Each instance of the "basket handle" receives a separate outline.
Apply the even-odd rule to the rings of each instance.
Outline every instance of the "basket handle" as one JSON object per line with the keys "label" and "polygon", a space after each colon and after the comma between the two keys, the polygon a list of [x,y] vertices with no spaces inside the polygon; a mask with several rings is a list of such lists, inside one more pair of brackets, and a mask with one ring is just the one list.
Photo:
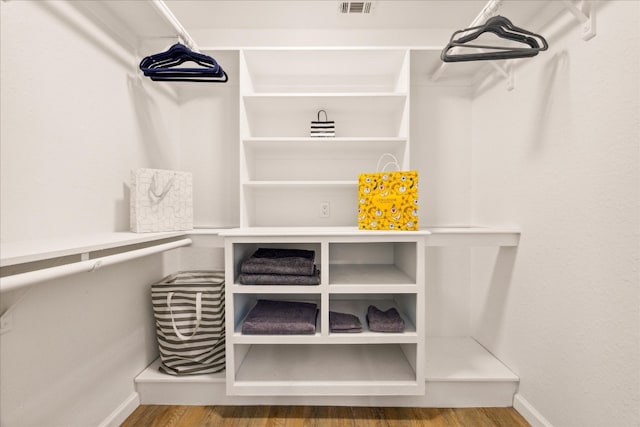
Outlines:
{"label": "basket handle", "polygon": [[[384,172],[387,166],[391,165],[395,165],[398,171],[401,169],[400,167],[397,159],[393,154],[389,153],[384,153],[379,157],[376,169],[377,172]],[[382,161],[385,157],[390,157],[394,160],[385,163],[381,170],[380,165]]]}
{"label": "basket handle", "polygon": [[167,305],[169,309],[173,328],[178,338],[179,338],[183,341],[188,341],[193,338],[196,334],[199,328],[202,318],[202,292],[198,292],[196,295],[196,324],[192,334],[189,336],[183,334],[179,331],[174,318],[171,305],[171,302],[174,292],[168,292],[167,297]]}

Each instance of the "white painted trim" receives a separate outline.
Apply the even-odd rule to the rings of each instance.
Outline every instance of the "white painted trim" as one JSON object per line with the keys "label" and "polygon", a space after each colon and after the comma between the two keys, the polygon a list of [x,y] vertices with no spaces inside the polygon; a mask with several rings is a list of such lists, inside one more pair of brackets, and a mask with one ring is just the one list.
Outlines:
{"label": "white painted trim", "polygon": [[98,427],[118,427],[126,420],[129,415],[131,415],[140,404],[141,402],[139,393],[134,392],[124,401],[110,414],[100,423]]}
{"label": "white painted trim", "polygon": [[553,427],[553,425],[523,397],[520,393],[515,393],[513,401],[513,405],[514,409],[518,412],[524,417],[526,421],[530,423],[532,427]]}

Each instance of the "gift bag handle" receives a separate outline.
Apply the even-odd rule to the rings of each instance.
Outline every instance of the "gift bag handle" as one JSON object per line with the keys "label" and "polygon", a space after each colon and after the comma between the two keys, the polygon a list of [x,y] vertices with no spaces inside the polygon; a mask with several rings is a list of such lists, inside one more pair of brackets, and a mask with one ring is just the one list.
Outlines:
{"label": "gift bag handle", "polygon": [[323,121],[327,122],[328,120],[328,116],[325,110],[319,110],[317,113],[317,119],[319,123],[321,121],[320,116],[321,111],[323,113],[324,113],[325,120]]}
{"label": "gift bag handle", "polygon": [[167,297],[167,305],[169,309],[173,328],[176,335],[179,338],[183,341],[188,341],[193,338],[196,334],[200,325],[202,318],[202,292],[198,292],[196,295],[196,324],[193,333],[189,336],[184,335],[179,331],[174,318],[171,305],[171,302],[174,292],[168,292]]}
{"label": "gift bag handle", "polygon": [[[393,154],[389,153],[384,153],[379,157],[376,170],[378,172],[384,172],[387,166],[391,165],[395,165],[397,169],[398,170],[402,169],[400,167],[397,159]],[[394,160],[385,163],[381,170],[380,165],[382,161],[385,157],[390,157]]]}
{"label": "gift bag handle", "polygon": [[164,199],[171,189],[174,183],[175,179],[175,175],[174,173],[167,183],[162,191],[158,194],[156,189],[157,183],[156,179],[157,173],[154,173],[149,189],[149,193],[156,198],[154,202],[157,204],[161,202]]}

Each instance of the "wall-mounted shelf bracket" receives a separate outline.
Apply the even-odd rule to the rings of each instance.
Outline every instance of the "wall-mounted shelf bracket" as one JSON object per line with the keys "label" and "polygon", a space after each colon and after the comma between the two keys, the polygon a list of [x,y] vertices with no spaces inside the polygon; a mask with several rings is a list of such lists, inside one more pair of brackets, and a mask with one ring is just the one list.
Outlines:
{"label": "wall-mounted shelf bracket", "polygon": [[563,0],[564,7],[569,10],[579,22],[582,27],[582,36],[583,40],[587,41],[596,36],[596,29],[595,14],[592,8],[592,2],[589,0],[583,0],[580,2],[576,2],[573,0]]}
{"label": "wall-mounted shelf bracket", "polygon": [[499,73],[499,74],[505,78],[506,82],[506,87],[508,91],[512,91],[514,88],[514,76],[513,67],[508,64],[502,65],[495,61],[488,61]]}

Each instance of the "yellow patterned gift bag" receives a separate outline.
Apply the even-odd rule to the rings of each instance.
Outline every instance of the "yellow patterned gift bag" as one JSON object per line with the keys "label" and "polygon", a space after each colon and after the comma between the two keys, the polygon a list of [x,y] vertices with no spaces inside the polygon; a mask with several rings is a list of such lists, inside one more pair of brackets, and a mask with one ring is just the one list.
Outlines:
{"label": "yellow patterned gift bag", "polygon": [[[385,153],[379,159],[376,173],[365,173],[359,175],[358,190],[358,225],[360,230],[412,230],[418,230],[418,171],[402,171],[395,157],[391,154]],[[380,168],[381,160],[387,156],[393,159]],[[396,166],[397,171],[384,171],[390,165]]]}

